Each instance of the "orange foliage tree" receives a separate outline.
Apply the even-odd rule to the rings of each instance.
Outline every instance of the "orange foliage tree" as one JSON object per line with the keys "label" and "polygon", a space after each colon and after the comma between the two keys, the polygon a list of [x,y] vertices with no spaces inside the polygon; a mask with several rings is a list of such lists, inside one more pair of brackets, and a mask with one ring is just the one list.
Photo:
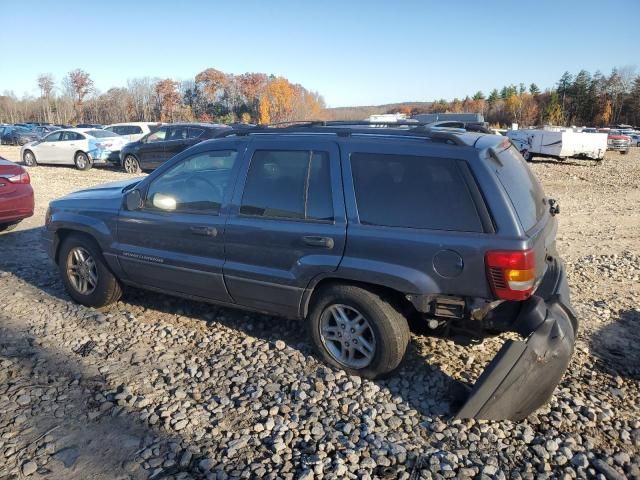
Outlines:
{"label": "orange foliage tree", "polygon": [[160,114],[160,121],[164,122],[173,121],[174,113],[176,109],[180,104],[181,100],[181,96],[178,91],[178,82],[170,79],[166,79],[158,82],[155,87],[155,92],[157,97],[158,107]]}

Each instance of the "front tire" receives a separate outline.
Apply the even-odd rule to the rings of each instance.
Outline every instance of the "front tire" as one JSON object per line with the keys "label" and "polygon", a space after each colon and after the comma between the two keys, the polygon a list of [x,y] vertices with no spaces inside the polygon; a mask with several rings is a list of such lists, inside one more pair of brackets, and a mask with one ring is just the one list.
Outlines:
{"label": "front tire", "polygon": [[335,367],[340,368],[351,374],[373,379],[389,374],[399,366],[405,354],[410,337],[409,327],[406,319],[389,301],[370,291],[359,287],[348,285],[331,285],[318,292],[311,306],[307,321],[307,328],[314,348],[323,361]]}
{"label": "front tire", "polygon": [[58,260],[58,266],[65,288],[69,294],[76,302],[89,307],[102,307],[115,302],[121,297],[122,292],[120,284],[117,279],[107,267],[99,247],[95,241],[89,237],[77,234],[72,234],[64,239],[59,251]]}
{"label": "front tire", "polygon": [[137,174],[141,172],[140,164],[137,159],[134,155],[126,155],[123,162],[123,168],[127,173],[132,174]]}
{"label": "front tire", "polygon": [[525,161],[530,162],[533,158],[533,154],[528,150],[524,150],[522,153],[522,155]]}
{"label": "front tire", "polygon": [[91,169],[93,165],[92,162],[86,153],[82,152],[78,152],[75,157],[74,161],[76,166],[79,170],[87,170]]}
{"label": "front tire", "polygon": [[33,152],[29,150],[26,150],[23,155],[23,160],[25,165],[30,167],[34,167],[38,165],[37,162],[36,158]]}
{"label": "front tire", "polygon": [[620,153],[621,155],[625,155],[629,152],[626,150],[621,150]]}

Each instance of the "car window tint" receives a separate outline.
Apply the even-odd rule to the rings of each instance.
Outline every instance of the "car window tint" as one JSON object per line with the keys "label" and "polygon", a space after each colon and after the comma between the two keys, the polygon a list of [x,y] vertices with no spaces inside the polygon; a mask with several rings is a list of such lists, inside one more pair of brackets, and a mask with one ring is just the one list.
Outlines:
{"label": "car window tint", "polygon": [[151,143],[165,140],[165,139],[167,132],[167,128],[162,128],[157,131],[149,135],[146,140],[147,143]]}
{"label": "car window tint", "polygon": [[507,193],[525,231],[531,230],[543,216],[545,212],[544,193],[537,179],[516,148],[513,145],[498,154],[500,164],[496,165],[496,174]]}
{"label": "car window tint", "polygon": [[313,152],[310,169],[309,176],[307,196],[307,218],[322,220],[332,221],[334,217],[331,185],[329,159],[328,154],[324,152]]}
{"label": "car window tint", "polygon": [[363,224],[396,227],[416,228],[453,231],[482,232],[483,228],[471,194],[455,160],[419,156],[364,153],[354,153],[350,155],[359,220]]}
{"label": "car window tint", "polygon": [[333,216],[329,175],[329,156],[327,152],[258,150],[254,153],[247,177],[240,210],[240,214],[264,217],[307,220],[332,220]]}
{"label": "car window tint", "polygon": [[142,128],[139,126],[133,125],[128,127],[128,131],[127,134],[139,134],[143,133]]}
{"label": "car window tint", "polygon": [[63,132],[62,136],[61,141],[71,141],[78,140],[84,138],[75,132]]}
{"label": "car window tint", "polygon": [[188,130],[187,127],[174,127],[169,129],[169,134],[167,140],[171,141],[174,140],[181,140],[186,139],[188,134]]}
{"label": "car window tint", "polygon": [[188,130],[188,137],[191,138],[199,138],[203,134],[205,130],[203,128],[199,128],[189,127]]}
{"label": "car window tint", "polygon": [[186,159],[169,169],[150,184],[144,207],[158,211],[166,211],[217,214],[230,184],[230,176],[237,157],[237,150],[220,150],[200,153]]}
{"label": "car window tint", "polygon": [[55,132],[45,137],[45,141],[50,142],[52,142],[59,141],[61,136],[63,132]]}

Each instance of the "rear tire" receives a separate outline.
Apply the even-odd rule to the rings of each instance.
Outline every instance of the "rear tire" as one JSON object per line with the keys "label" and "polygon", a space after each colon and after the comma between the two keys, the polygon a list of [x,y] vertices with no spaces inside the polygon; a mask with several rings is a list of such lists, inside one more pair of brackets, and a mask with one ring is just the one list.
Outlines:
{"label": "rear tire", "polygon": [[[348,285],[330,285],[316,293],[306,320],[308,332],[316,352],[323,361],[350,374],[375,379],[390,373],[398,367],[404,357],[410,338],[410,331],[406,318],[388,301],[377,294],[359,287]],[[341,352],[349,352],[353,352],[349,360],[349,355],[341,356]],[[346,317],[334,312],[347,312]],[[359,322],[358,315],[362,318]]]}
{"label": "rear tire", "polygon": [[16,228],[16,226],[21,222],[19,221],[16,222],[0,224],[0,233],[8,232]]}
{"label": "rear tire", "polygon": [[25,165],[30,167],[34,167],[38,165],[37,162],[36,158],[33,152],[29,150],[26,150],[23,155],[23,161]]}
{"label": "rear tire", "polygon": [[82,152],[78,152],[75,157],[74,159],[76,167],[80,170],[88,170],[92,168],[93,164],[91,160],[86,153]]}
{"label": "rear tire", "polygon": [[141,172],[140,164],[137,159],[134,155],[126,155],[123,161],[123,168],[127,173],[132,174],[137,174]]}
{"label": "rear tire", "polygon": [[525,161],[530,162],[533,158],[533,154],[528,150],[524,150],[522,153],[522,155]]}
{"label": "rear tire", "polygon": [[58,256],[58,265],[64,286],[68,293],[76,302],[89,307],[102,307],[115,302],[122,296],[121,286],[117,279],[108,268],[97,243],[90,237],[80,234],[71,234],[63,240]]}

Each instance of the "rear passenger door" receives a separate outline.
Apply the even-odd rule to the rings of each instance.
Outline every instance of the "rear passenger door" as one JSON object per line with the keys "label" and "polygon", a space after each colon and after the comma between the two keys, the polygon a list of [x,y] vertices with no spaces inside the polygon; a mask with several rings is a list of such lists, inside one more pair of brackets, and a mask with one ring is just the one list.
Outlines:
{"label": "rear passenger door", "polygon": [[336,144],[331,142],[301,142],[297,140],[278,140],[254,139],[246,153],[248,159],[239,177],[225,234],[225,249],[226,257],[224,269],[225,282],[230,294],[237,303],[264,311],[279,312],[289,316],[297,316],[303,291],[314,277],[336,270],[342,257],[345,245],[346,227],[345,211],[341,181],[339,151]]}

